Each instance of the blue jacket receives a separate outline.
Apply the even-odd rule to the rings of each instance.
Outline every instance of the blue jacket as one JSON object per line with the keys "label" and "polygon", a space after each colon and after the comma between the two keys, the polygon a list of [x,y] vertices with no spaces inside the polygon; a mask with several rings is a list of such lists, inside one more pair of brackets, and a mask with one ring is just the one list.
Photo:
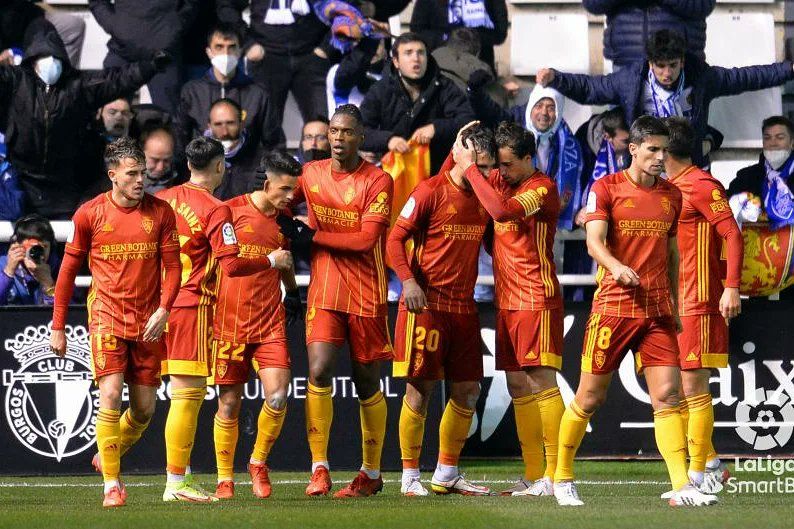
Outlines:
{"label": "blue jacket", "polygon": [[619,65],[624,65],[645,58],[645,44],[651,34],[662,29],[674,30],[685,38],[688,52],[701,59],[705,59],[704,51],[706,40],[706,18],[714,9],[716,0],[582,0],[586,10],[597,15],[606,15],[607,23],[603,36],[604,56]]}
{"label": "blue jacket", "polygon": [[[0,257],[0,305],[53,305],[54,298],[45,294],[36,280],[26,269],[21,266],[17,268],[13,278],[8,277],[4,271],[8,258],[6,254]],[[49,260],[52,271],[53,280],[57,278],[57,268],[61,261],[52,253]]]}
{"label": "blue jacket", "polygon": [[[780,85],[794,78],[791,61],[766,65],[731,68],[712,66],[692,56],[687,56],[684,68],[686,87],[692,87],[691,100],[693,111],[691,121],[695,131],[695,143],[693,147],[693,161],[701,166],[705,163],[701,143],[707,135],[709,107],[712,100],[722,96],[736,95],[746,91],[759,90]],[[555,76],[550,85],[567,97],[581,104],[596,105],[612,104],[621,106],[625,111],[626,122],[630,124],[643,113],[643,91],[649,68],[647,61],[633,63],[618,71],[607,75],[572,74],[555,71]]]}

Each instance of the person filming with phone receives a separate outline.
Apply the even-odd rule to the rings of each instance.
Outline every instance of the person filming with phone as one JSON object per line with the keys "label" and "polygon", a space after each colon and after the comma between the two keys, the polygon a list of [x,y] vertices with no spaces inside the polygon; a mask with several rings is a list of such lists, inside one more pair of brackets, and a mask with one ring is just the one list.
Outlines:
{"label": "person filming with phone", "polygon": [[53,228],[47,219],[37,214],[32,214],[23,217],[16,221],[12,238],[7,254],[0,258],[0,305],[52,305],[55,285],[55,278],[58,259],[51,254],[55,241]]}

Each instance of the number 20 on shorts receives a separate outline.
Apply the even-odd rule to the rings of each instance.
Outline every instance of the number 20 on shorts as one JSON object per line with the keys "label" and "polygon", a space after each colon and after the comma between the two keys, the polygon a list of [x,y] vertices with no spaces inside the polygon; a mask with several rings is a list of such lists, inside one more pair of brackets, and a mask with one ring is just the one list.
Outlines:
{"label": "number 20 on shorts", "polygon": [[415,334],[413,348],[420,350],[426,350],[430,352],[435,352],[438,348],[440,337],[439,331],[435,329],[430,329],[428,332],[425,327],[419,326],[415,328]]}

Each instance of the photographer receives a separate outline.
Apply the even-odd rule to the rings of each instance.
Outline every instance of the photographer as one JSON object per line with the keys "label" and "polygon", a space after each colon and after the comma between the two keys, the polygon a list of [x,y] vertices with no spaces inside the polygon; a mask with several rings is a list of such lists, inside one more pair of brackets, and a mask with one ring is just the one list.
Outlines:
{"label": "photographer", "polygon": [[13,239],[6,256],[0,256],[0,304],[11,305],[52,305],[55,281],[52,267],[57,264],[57,259],[51,253],[55,240],[54,232],[48,220],[36,213],[21,218],[15,223]]}

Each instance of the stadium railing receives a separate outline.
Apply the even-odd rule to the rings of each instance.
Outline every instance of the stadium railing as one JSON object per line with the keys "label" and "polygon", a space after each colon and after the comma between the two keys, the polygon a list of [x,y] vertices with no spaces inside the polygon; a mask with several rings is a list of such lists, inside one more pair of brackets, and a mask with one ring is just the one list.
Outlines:
{"label": "stadium railing", "polygon": [[[595,285],[595,276],[590,274],[557,274],[561,285],[566,286]],[[70,229],[70,221],[51,221],[57,242],[66,242]],[[13,234],[13,223],[6,221],[0,221],[0,244],[9,242]],[[558,240],[584,240],[584,233],[581,229],[573,232],[558,232],[557,236]],[[91,276],[76,276],[75,285],[79,287],[86,287],[90,286],[91,280]],[[488,286],[494,285],[494,279],[492,275],[482,275],[478,277],[478,284]],[[309,282],[309,275],[297,275],[296,279],[298,286],[308,286]]]}

